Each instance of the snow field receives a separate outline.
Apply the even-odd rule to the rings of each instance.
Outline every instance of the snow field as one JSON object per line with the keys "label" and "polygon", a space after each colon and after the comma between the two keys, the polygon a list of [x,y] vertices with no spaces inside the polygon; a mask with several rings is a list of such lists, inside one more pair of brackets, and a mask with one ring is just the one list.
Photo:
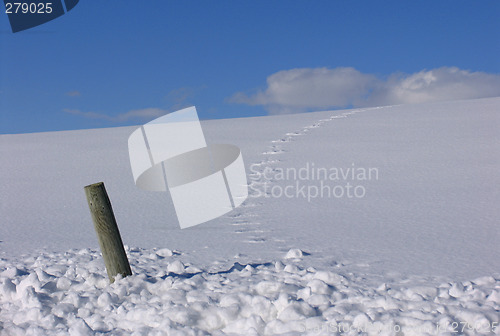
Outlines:
{"label": "snow field", "polygon": [[446,335],[458,334],[471,335],[500,334],[500,275],[484,277],[464,282],[443,283],[437,286],[428,285],[424,279],[409,278],[367,286],[366,275],[349,273],[337,266],[327,269],[307,268],[309,254],[297,249],[290,250],[282,259],[264,263],[243,265],[236,262],[229,269],[216,272],[204,271],[193,265],[183,262],[184,254],[166,249],[126,248],[134,275],[119,279],[113,284],[109,284],[99,250],[90,249],[72,250],[62,253],[44,252],[25,256],[15,260],[0,260],[0,335],[141,335],[356,335],[364,333],[370,335]]}
{"label": "snow field", "polygon": [[[7,159],[2,162],[5,175],[0,201],[5,212],[0,228],[0,335],[406,335],[499,335],[500,296],[498,208],[499,154],[498,117],[499,98],[243,119],[206,121],[203,127],[212,143],[232,143],[243,149],[251,194],[247,201],[229,214],[194,228],[179,231],[170,198],[138,190],[131,180],[126,143],[132,128],[1,136],[0,149]],[[378,167],[382,178],[366,185],[367,197],[362,199],[279,197],[265,192],[265,184],[283,190],[295,181],[278,179],[274,173],[287,168],[298,169],[312,163],[317,167]],[[125,243],[141,248],[126,248],[134,275],[109,284],[81,187],[100,180],[105,181]],[[314,177],[307,185],[318,186]],[[47,183],[54,187],[47,194]]]}

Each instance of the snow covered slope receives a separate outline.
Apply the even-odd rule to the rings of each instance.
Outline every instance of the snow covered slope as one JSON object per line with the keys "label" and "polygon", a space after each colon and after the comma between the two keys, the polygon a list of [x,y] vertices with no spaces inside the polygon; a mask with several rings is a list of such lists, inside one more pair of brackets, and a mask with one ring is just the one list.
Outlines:
{"label": "snow covered slope", "polygon": [[[239,145],[246,165],[251,197],[239,208],[211,222],[180,231],[169,194],[145,192],[135,188],[128,162],[127,139],[135,127],[50,133],[0,136],[2,190],[0,196],[0,334],[99,334],[113,330],[113,334],[163,334],[169,333],[190,334],[334,334],[341,326],[343,333],[396,334],[400,327],[406,334],[439,334],[463,329],[463,334],[499,333],[500,297],[500,207],[500,98],[449,102],[202,122],[207,142]],[[108,285],[82,187],[100,181],[105,182],[135,275]]]}

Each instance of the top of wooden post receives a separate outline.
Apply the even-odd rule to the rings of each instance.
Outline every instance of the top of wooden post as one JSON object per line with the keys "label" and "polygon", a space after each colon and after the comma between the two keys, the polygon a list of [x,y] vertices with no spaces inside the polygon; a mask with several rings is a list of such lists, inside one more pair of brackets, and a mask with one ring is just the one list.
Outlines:
{"label": "top of wooden post", "polygon": [[105,184],[102,182],[98,182],[96,183],[95,183],[85,186],[84,189],[95,187],[97,187]]}

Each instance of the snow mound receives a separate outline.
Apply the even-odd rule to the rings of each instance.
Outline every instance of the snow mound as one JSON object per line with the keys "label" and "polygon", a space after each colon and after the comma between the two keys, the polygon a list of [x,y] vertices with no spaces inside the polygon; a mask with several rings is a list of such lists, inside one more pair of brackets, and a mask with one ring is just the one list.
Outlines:
{"label": "snow mound", "polygon": [[452,333],[473,335],[491,333],[500,320],[500,277],[489,276],[465,282],[444,283],[438,286],[412,286],[408,278],[372,287],[360,282],[362,275],[352,274],[340,274],[327,269],[304,268],[287,257],[305,256],[294,249],[282,260],[244,265],[235,262],[229,269],[216,272],[203,271],[182,260],[182,253],[169,255],[162,249],[127,248],[134,275],[124,278],[118,277],[114,284],[109,284],[99,251],[90,249],[72,250],[62,253],[43,252],[13,260],[0,259],[0,335],[95,335],[109,333],[116,335],[274,335],[278,334],[297,335],[343,334],[394,335],[399,332],[409,335]]}
{"label": "snow mound", "polygon": [[162,257],[169,257],[173,255],[173,253],[170,249],[164,248],[162,249],[161,249],[157,251],[156,250],[156,254]]}
{"label": "snow mound", "polygon": [[285,257],[285,259],[301,259],[304,255],[303,251],[299,249],[290,249],[287,253]]}

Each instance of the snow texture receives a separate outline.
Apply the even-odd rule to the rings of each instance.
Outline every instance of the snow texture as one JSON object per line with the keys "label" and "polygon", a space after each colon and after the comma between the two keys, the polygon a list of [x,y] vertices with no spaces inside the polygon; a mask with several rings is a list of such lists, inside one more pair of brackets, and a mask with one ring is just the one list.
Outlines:
{"label": "snow texture", "polygon": [[[14,262],[1,260],[0,287],[1,335],[90,335],[111,333],[115,335],[323,335],[339,333],[355,335],[363,332],[372,335],[395,335],[401,332],[405,335],[441,334],[488,334],[499,323],[500,297],[500,279],[489,276],[463,282],[449,282],[433,286],[418,278],[387,279],[374,286],[367,286],[361,275],[352,274],[337,266],[325,271],[307,267],[284,258],[273,262],[250,264],[235,263],[227,270],[216,272],[202,271],[194,265],[182,265],[182,252],[163,258],[163,249],[127,248],[135,275],[119,279],[112,285],[103,274],[99,251],[90,249],[72,250],[62,253],[44,253]],[[297,250],[290,250],[287,255],[297,256]]]}

